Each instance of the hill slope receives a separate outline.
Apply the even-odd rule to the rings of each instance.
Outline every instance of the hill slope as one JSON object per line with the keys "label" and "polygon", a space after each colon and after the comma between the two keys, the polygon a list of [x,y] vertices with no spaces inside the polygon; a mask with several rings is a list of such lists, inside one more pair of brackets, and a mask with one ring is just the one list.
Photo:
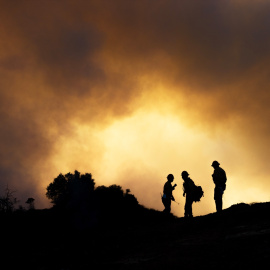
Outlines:
{"label": "hill slope", "polygon": [[142,208],[135,214],[133,219],[115,221],[111,219],[100,225],[81,229],[74,227],[71,218],[63,214],[56,213],[52,210],[39,210],[21,213],[8,217],[1,217],[2,247],[2,255],[8,265],[8,269],[22,269],[26,267],[30,269],[95,269],[99,268],[112,269],[197,269],[203,266],[208,268],[231,269],[257,268],[261,266],[268,267],[270,254],[270,202],[249,205],[245,204],[238,204],[226,209],[219,216],[215,213],[187,220],[173,216],[169,219],[165,219],[161,212],[153,210]]}

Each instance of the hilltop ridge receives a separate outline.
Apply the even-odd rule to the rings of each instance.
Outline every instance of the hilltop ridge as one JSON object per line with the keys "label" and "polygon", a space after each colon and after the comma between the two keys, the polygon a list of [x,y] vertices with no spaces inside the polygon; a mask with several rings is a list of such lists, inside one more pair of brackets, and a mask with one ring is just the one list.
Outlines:
{"label": "hilltop ridge", "polygon": [[80,229],[74,227],[71,218],[50,209],[38,210],[19,213],[6,219],[2,217],[1,228],[4,233],[2,244],[5,249],[3,255],[13,270],[27,265],[29,269],[97,269],[101,267],[108,269],[195,269],[204,266],[211,268],[231,269],[235,268],[269,266],[270,242],[270,202],[250,204],[240,203],[223,210],[222,214],[212,213],[207,215],[195,217],[191,220],[176,217],[172,215],[170,219],[164,219],[163,213],[155,210],[139,207],[134,219],[130,219],[125,223],[121,218],[118,225],[115,220],[107,220],[102,226],[98,226]]}

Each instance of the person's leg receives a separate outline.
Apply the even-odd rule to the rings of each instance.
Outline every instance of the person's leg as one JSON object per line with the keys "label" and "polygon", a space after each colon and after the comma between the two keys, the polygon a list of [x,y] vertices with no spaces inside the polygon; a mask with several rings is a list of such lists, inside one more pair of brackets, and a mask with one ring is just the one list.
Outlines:
{"label": "person's leg", "polygon": [[185,217],[190,217],[194,216],[192,214],[192,202],[193,202],[191,197],[187,194],[186,197],[185,212]]}
{"label": "person's leg", "polygon": [[165,208],[163,211],[165,213],[169,214],[171,210],[171,200],[169,200],[166,198],[167,199],[163,198],[162,197],[162,201]]}
{"label": "person's leg", "polygon": [[169,199],[168,198],[167,207],[168,215],[171,211],[171,200]]}
{"label": "person's leg", "polygon": [[216,202],[217,206],[216,205],[217,211],[217,212],[221,212],[222,210],[222,195],[220,195],[217,200]]}
{"label": "person's leg", "polygon": [[216,212],[219,212],[220,210],[220,203],[218,198],[216,198],[215,201],[216,208]]}
{"label": "person's leg", "polygon": [[188,215],[189,217],[193,217],[192,209],[192,205],[193,201],[191,196],[189,196],[188,199]]}
{"label": "person's leg", "polygon": [[219,210],[219,198],[218,187],[215,187],[214,192],[214,197],[216,209],[216,212],[220,211]]}
{"label": "person's leg", "polygon": [[190,217],[193,217],[192,208],[193,201],[191,199],[190,206]]}
{"label": "person's leg", "polygon": [[185,210],[184,216],[187,217],[188,217],[188,205],[187,196],[186,198],[184,210]]}
{"label": "person's leg", "polygon": [[214,194],[214,198],[216,206],[216,211],[218,212],[222,211],[223,205],[222,199],[223,195],[223,189],[220,187],[215,187]]}

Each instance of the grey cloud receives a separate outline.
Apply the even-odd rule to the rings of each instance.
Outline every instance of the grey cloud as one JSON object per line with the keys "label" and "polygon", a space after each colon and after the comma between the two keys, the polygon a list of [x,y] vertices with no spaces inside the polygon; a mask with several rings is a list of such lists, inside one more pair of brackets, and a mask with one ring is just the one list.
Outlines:
{"label": "grey cloud", "polygon": [[[241,120],[237,132],[249,143],[253,140],[252,128],[256,127],[255,135],[261,143],[254,151],[264,156],[263,144],[268,145],[269,125],[269,80],[270,42],[269,32],[270,4],[266,1],[245,1],[245,5],[237,1],[126,1],[57,1],[29,2],[17,1],[15,5],[7,3],[1,8],[2,28],[6,29],[2,39],[9,45],[3,46],[0,56],[1,152],[0,178],[5,179],[20,179],[22,187],[30,182],[38,188],[38,182],[31,167],[38,167],[40,162],[49,160],[57,140],[66,133],[73,134],[69,124],[75,119],[79,122],[91,123],[102,122],[107,116],[118,117],[131,113],[134,109],[134,102],[142,93],[139,81],[141,77],[158,78],[164,85],[168,85],[168,92],[177,100],[179,92],[183,93],[187,104],[192,104],[185,109],[200,116],[199,120],[192,117],[193,122],[200,121],[207,127],[218,125],[227,127],[225,122],[235,117]],[[55,134],[52,138],[45,130],[50,127],[55,128]],[[192,105],[194,101],[206,104],[197,107]]]}

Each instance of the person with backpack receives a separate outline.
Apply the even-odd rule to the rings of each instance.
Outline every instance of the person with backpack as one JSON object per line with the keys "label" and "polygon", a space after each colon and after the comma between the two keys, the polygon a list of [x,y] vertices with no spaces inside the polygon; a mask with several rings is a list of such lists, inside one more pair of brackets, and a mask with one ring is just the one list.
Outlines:
{"label": "person with backpack", "polygon": [[165,208],[163,211],[165,214],[169,214],[171,210],[171,200],[175,201],[175,200],[172,193],[175,188],[177,185],[176,183],[173,187],[172,184],[173,180],[174,182],[174,176],[171,174],[170,173],[167,177],[167,181],[164,185],[163,191],[162,202]]}
{"label": "person with backpack", "polygon": [[192,179],[189,178],[189,174],[187,171],[183,171],[181,174],[183,181],[183,196],[186,197],[185,207],[184,208],[185,212],[184,214],[185,218],[191,218],[193,217],[192,210],[192,204],[194,200],[195,185]]}
{"label": "person with backpack", "polygon": [[227,180],[226,173],[220,166],[219,168],[220,163],[217,161],[213,161],[212,165],[211,165],[214,169],[214,171],[212,175],[213,181],[215,185],[214,194],[214,198],[216,206],[216,211],[221,213],[223,205],[222,199],[224,192],[226,188],[226,182]]}

